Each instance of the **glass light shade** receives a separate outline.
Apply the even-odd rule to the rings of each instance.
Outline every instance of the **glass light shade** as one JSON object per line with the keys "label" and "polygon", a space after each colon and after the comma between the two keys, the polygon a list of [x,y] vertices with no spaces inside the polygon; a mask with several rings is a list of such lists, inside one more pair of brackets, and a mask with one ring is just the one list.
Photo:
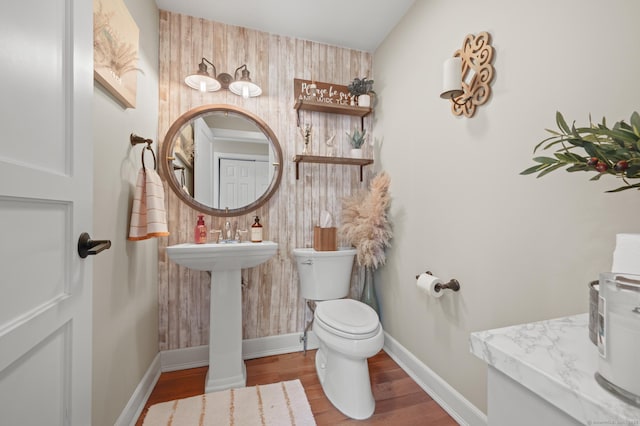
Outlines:
{"label": "glass light shade", "polygon": [[256,84],[250,81],[242,80],[237,80],[230,83],[229,88],[230,91],[235,94],[246,98],[260,96],[262,93],[262,89]]}
{"label": "glass light shade", "polygon": [[204,74],[199,72],[198,73],[190,75],[185,78],[185,83],[191,88],[205,92],[213,92],[219,90],[221,86],[220,82],[214,78],[208,75],[208,73]]}

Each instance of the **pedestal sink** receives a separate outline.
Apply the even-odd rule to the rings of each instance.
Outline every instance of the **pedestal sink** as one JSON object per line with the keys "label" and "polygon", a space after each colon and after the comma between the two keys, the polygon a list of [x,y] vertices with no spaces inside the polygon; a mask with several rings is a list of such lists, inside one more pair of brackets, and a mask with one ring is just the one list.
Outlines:
{"label": "pedestal sink", "polygon": [[254,267],[270,259],[277,251],[277,243],[269,241],[258,243],[245,242],[241,243],[221,244],[212,243],[204,244],[186,243],[167,247],[167,253],[170,259],[176,263],[192,269],[211,272],[210,322],[209,343],[209,366],[205,386],[205,393],[231,388],[244,387],[246,383],[246,370],[242,355],[242,312],[241,269]]}

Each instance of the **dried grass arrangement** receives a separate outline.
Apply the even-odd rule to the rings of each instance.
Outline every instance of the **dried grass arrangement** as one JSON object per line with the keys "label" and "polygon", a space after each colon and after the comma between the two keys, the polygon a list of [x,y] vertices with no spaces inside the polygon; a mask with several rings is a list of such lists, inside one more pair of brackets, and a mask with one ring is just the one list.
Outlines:
{"label": "dried grass arrangement", "polygon": [[381,172],[372,179],[369,191],[359,193],[353,196],[343,199],[342,224],[339,231],[345,236],[347,241],[355,247],[357,251],[356,258],[358,265],[374,269],[386,261],[385,248],[390,246],[389,242],[393,235],[388,216],[388,211],[390,204],[390,197],[389,192],[390,178],[386,172]]}

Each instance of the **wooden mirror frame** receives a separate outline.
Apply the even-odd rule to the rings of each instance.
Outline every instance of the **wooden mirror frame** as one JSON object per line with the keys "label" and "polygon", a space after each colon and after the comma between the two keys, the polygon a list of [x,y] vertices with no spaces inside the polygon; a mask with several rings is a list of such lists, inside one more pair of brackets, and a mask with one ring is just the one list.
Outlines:
{"label": "wooden mirror frame", "polygon": [[[282,178],[282,172],[283,156],[281,147],[277,138],[269,126],[259,117],[249,112],[235,106],[223,104],[211,104],[194,108],[181,115],[171,126],[167,132],[161,148],[160,159],[160,169],[170,188],[182,202],[194,209],[207,215],[224,217],[239,216],[251,213],[266,203],[273,195],[278,188]],[[275,155],[276,161],[273,165],[275,169],[274,177],[266,191],[253,202],[243,207],[234,209],[219,209],[203,204],[186,194],[173,171],[173,155],[175,143],[184,126],[196,117],[211,112],[226,112],[241,116],[253,122],[266,136]]]}

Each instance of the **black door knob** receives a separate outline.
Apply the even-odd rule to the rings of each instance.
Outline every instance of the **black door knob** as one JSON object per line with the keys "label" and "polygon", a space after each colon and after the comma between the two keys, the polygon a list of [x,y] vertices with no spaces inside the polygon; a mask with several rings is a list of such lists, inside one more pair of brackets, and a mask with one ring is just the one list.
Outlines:
{"label": "black door knob", "polygon": [[109,249],[111,245],[111,240],[92,240],[87,232],[83,232],[80,236],[78,242],[78,253],[81,258],[85,258],[89,255],[95,255],[106,249]]}

